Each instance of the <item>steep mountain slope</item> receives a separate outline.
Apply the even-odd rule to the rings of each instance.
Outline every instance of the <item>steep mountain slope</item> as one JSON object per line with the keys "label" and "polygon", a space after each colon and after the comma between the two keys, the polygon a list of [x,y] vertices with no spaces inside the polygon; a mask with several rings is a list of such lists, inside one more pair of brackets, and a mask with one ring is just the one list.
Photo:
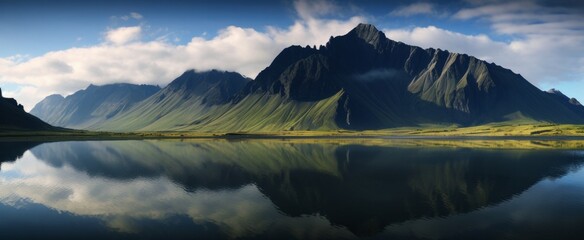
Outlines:
{"label": "steep mountain slope", "polygon": [[109,85],[100,86],[90,85],[86,90],[81,90],[69,96],[53,95],[49,96],[37,104],[31,111],[32,114],[49,123],[58,126],[73,128],[89,128],[92,126],[108,120],[120,113],[128,109],[138,102],[150,96],[160,90],[158,86],[144,85],[122,84],[111,84]]}
{"label": "steep mountain slope", "polygon": [[50,130],[54,129],[53,127],[34,116],[31,115],[25,112],[22,105],[18,104],[16,100],[12,98],[3,98],[1,88],[0,91],[0,131],[25,130]]}
{"label": "steep mountain slope", "polygon": [[553,97],[560,102],[565,106],[573,111],[577,113],[581,116],[584,117],[584,107],[577,99],[568,97],[558,90],[554,89],[551,89],[547,91],[548,95],[552,96]]}
{"label": "steep mountain slope", "polygon": [[214,70],[205,72],[197,72],[193,70],[189,70],[173,81],[169,85],[122,114],[113,118],[101,125],[97,125],[88,129],[103,129],[121,131],[125,131],[146,130],[150,131],[161,130],[179,130],[194,123],[203,116],[211,112],[215,112],[220,113],[227,105],[236,92],[240,91],[249,80],[237,73],[231,72],[226,72]]}

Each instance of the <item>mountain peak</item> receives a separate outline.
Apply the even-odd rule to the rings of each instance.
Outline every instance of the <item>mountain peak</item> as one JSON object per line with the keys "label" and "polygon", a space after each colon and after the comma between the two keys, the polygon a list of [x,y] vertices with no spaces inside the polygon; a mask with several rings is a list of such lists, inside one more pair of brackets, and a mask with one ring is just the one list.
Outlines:
{"label": "mountain peak", "polygon": [[190,70],[185,72],[170,83],[161,92],[167,95],[171,95],[177,92],[182,92],[182,99],[197,98],[202,98],[205,104],[212,105],[223,103],[230,99],[233,95],[244,87],[248,83],[249,79],[236,72],[232,72],[214,69],[206,71],[202,71]]}
{"label": "mountain peak", "polygon": [[215,69],[204,71],[197,71],[192,69],[186,71],[180,76],[169,84],[168,87],[179,89],[179,88],[194,89],[201,84],[212,84],[224,81],[229,81],[234,79],[238,80],[243,79],[247,79],[240,74],[235,72],[224,71]]}
{"label": "mountain peak", "polygon": [[554,88],[552,88],[547,91],[549,93],[558,95],[566,97],[562,92]]}
{"label": "mountain peak", "polygon": [[557,97],[558,98],[562,100],[560,101],[566,102],[572,105],[581,107],[582,105],[578,100],[574,98],[570,98],[564,94],[560,91],[554,88],[553,88],[549,90],[548,89],[547,93]]}
{"label": "mountain peak", "polygon": [[349,35],[352,35],[358,38],[362,39],[368,43],[375,46],[381,41],[385,39],[387,39],[384,33],[376,28],[374,25],[370,24],[360,23],[350,32],[349,31]]}
{"label": "mountain peak", "polygon": [[379,32],[379,31],[373,24],[363,23],[359,23],[353,30],[353,31],[364,32]]}
{"label": "mountain peak", "polygon": [[60,100],[64,100],[66,98],[62,95],[58,94],[53,94],[48,96],[44,99]]}
{"label": "mountain peak", "polygon": [[566,101],[568,101],[571,99],[563,93],[561,91],[554,88],[551,89],[546,92],[553,95],[554,95]]}

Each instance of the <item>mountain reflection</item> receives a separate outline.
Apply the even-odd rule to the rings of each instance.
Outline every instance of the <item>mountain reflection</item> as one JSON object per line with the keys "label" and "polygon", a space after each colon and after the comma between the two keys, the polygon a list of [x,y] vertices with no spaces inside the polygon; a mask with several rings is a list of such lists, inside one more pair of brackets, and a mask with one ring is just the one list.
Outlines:
{"label": "mountain reflection", "polygon": [[[373,236],[383,231],[388,225],[426,218],[444,217],[468,212],[502,203],[520,194],[543,179],[561,177],[584,161],[583,157],[568,151],[542,150],[496,150],[486,149],[399,147],[328,142],[324,143],[267,140],[231,141],[102,141],[46,143],[39,146],[20,144],[21,148],[0,144],[0,148],[14,151],[2,151],[1,161],[21,156],[29,146],[33,155],[52,168],[70,171],[67,176],[82,174],[89,176],[85,185],[95,185],[86,198],[100,198],[100,194],[125,205],[108,205],[96,201],[93,207],[78,207],[63,203],[64,199],[79,197],[76,192],[63,192],[64,196],[52,197],[59,200],[47,200],[47,196],[22,196],[47,204],[51,208],[64,210],[86,216],[104,216],[110,226],[121,231],[135,231],[138,220],[182,212],[207,224],[211,222],[223,226],[231,237],[256,237],[269,233],[268,229],[295,232],[312,221],[324,226],[318,216],[322,216],[333,226],[340,226],[350,231],[350,236],[340,228],[328,228],[327,237]],[[149,181],[158,183],[149,190],[133,191],[132,185],[141,186]],[[283,212],[287,220],[278,227],[268,222]],[[61,177],[58,183],[44,183],[49,184],[73,185],[76,177]],[[170,191],[165,178],[184,189],[183,193]],[[125,192],[106,195],[98,186],[106,185],[114,191]],[[254,195],[258,189],[266,199]],[[254,223],[254,228],[239,225]],[[318,236],[294,235],[301,238]],[[206,197],[195,201],[196,195]],[[201,209],[204,207],[221,209],[217,210]],[[278,211],[270,210],[272,203]]]}
{"label": "mountain reflection", "polygon": [[29,142],[25,141],[11,142],[4,142],[0,141],[0,170],[1,168],[1,164],[5,162],[10,162],[14,161],[22,156],[25,151],[41,143],[36,142]]}

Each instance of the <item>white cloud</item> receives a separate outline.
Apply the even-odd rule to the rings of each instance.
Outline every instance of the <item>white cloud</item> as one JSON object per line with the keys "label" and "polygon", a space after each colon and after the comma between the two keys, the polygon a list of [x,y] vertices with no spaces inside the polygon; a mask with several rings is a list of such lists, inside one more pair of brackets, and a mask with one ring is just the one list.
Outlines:
{"label": "white cloud", "polygon": [[0,57],[0,61],[8,61],[18,63],[24,62],[30,59],[30,56],[28,55],[24,55],[18,54],[16,55],[10,56],[4,59],[1,59]]}
{"label": "white cloud", "polygon": [[[143,19],[143,15],[142,15],[139,13],[135,12],[131,12],[129,15],[125,15],[120,17],[119,18],[125,21],[127,21],[131,19],[139,20]],[[113,16],[112,19],[117,19],[118,17]]]}
{"label": "white cloud", "polygon": [[365,21],[365,18],[361,17],[354,17],[347,20],[326,20],[312,19],[297,21],[291,26],[286,29],[278,29],[280,28],[269,27],[267,34],[277,43],[283,47],[286,47],[290,45],[324,45],[329,40],[330,36],[344,35],[360,23]]}
{"label": "white cloud", "polygon": [[111,29],[105,33],[105,37],[107,41],[111,43],[120,45],[128,43],[139,39],[142,31],[142,28],[139,26],[136,26],[132,27],[122,27],[115,29]]}
{"label": "white cloud", "polygon": [[409,5],[398,8],[389,13],[391,14],[389,15],[398,16],[406,16],[404,17],[423,14],[431,14],[435,13],[434,6],[433,4],[429,3],[414,3]]}
{"label": "white cloud", "polygon": [[18,84],[24,87],[12,92],[5,92],[6,96],[14,97],[29,110],[39,101],[49,95],[56,93],[66,95],[87,87],[90,83],[100,85],[111,83],[126,82],[138,84],[154,84],[164,86],[183,72],[189,69],[205,70],[214,69],[236,71],[253,78],[263,69],[268,66],[275,56],[283,49],[291,45],[324,45],[330,37],[345,34],[361,22],[365,21],[364,17],[353,17],[346,20],[318,19],[325,12],[331,13],[335,6],[325,1],[298,1],[295,5],[299,18],[288,28],[267,27],[265,31],[259,31],[255,29],[231,26],[221,29],[215,37],[211,38],[194,37],[185,45],[177,45],[172,41],[162,37],[151,41],[140,41],[143,29],[139,26],[111,29],[105,33],[105,42],[98,45],[50,52],[37,57],[17,61],[13,58],[0,58],[0,83]]}
{"label": "white cloud", "polygon": [[477,20],[489,22],[496,33],[514,38],[511,42],[505,44],[505,48],[496,48],[500,57],[494,60],[522,74],[529,80],[535,83],[539,83],[578,80],[584,81],[584,71],[579,63],[584,61],[584,24],[584,16],[577,10],[563,6],[552,7],[539,5],[537,1],[519,1],[521,2],[483,4],[475,7],[462,9],[452,16],[456,19],[467,20]]}
{"label": "white cloud", "polygon": [[[135,232],[151,225],[138,224],[145,219],[154,222],[163,222],[174,215],[187,216],[195,223],[205,223],[212,222],[232,238],[239,238],[275,229],[290,229],[293,225],[297,231],[290,232],[300,239],[309,236],[333,236],[333,238],[347,238],[353,236],[347,229],[332,224],[323,217],[313,216],[291,217],[281,213],[255,185],[247,185],[234,189],[211,190],[199,189],[193,192],[187,192],[184,187],[164,176],[154,178],[140,177],[131,180],[106,178],[100,175],[91,175],[76,169],[69,164],[52,166],[34,156],[30,151],[26,151],[18,161],[11,163],[3,163],[0,175],[0,203],[18,208],[21,198],[60,212],[65,212],[84,217],[101,219],[111,228],[120,232]],[[153,158],[139,158],[137,162],[131,158],[132,164],[147,164],[142,166],[148,168],[152,165],[165,167],[156,162],[150,162]],[[179,169],[185,165],[184,158],[172,158],[177,161],[170,161],[168,171]],[[104,153],[100,147],[108,147],[108,143],[88,143],[97,153]],[[187,166],[205,165],[209,163],[208,158],[198,158],[194,162],[190,161]],[[110,164],[120,164],[124,162],[118,158],[106,158]]]}
{"label": "white cloud", "polygon": [[512,2],[500,4],[488,5],[483,5],[478,7],[462,9],[453,15],[454,18],[466,20],[478,17],[489,16],[493,16],[502,14],[515,13],[529,13],[534,11],[536,7],[534,3],[523,1],[519,1],[515,2]]}
{"label": "white cloud", "polygon": [[[0,83],[21,85],[19,89],[5,92],[5,96],[14,97],[29,110],[44,97],[56,93],[67,95],[92,83],[98,85],[120,82],[165,85],[187,69],[208,70],[214,68],[239,72],[252,78],[267,66],[282,49],[291,45],[324,45],[331,36],[344,35],[360,22],[366,22],[366,18],[361,16],[341,20],[322,17],[339,11],[338,7],[330,2],[301,0],[294,3],[298,18],[290,27],[282,28],[268,26],[263,30],[230,26],[220,29],[214,38],[195,36],[185,45],[178,44],[166,36],[149,41],[142,41],[141,37],[147,29],[137,26],[112,29],[106,32],[103,43],[93,46],[50,52],[38,57],[18,56],[0,59]],[[476,18],[489,23],[498,34],[510,36],[511,41],[498,41],[486,35],[471,35],[454,32],[432,26],[403,29],[386,29],[387,37],[410,44],[424,47],[440,48],[461,53],[466,53],[497,64],[521,74],[533,83],[538,83],[571,80],[584,77],[584,36],[581,23],[584,17],[572,14],[568,9],[556,9],[550,12],[535,4],[501,3],[459,10],[453,17],[463,21]],[[420,3],[409,6],[409,13],[434,11],[433,7]]]}
{"label": "white cloud", "polygon": [[131,17],[137,20],[139,20],[143,18],[144,17],[140,14],[136,12],[131,12],[130,15]]}
{"label": "white cloud", "polygon": [[331,2],[326,0],[299,0],[294,2],[294,6],[296,10],[298,15],[303,19],[312,19],[321,16],[327,15],[333,13],[339,9],[339,7]]}
{"label": "white cloud", "polygon": [[[509,47],[506,43],[494,41],[485,35],[467,35],[450,31],[433,26],[429,26],[427,27],[418,27],[410,29],[385,29],[384,31],[390,39],[425,48],[438,48],[455,52],[469,54],[487,61],[494,61],[498,58],[510,53],[502,50]],[[498,51],[493,51],[493,49],[498,49]]]}
{"label": "white cloud", "polygon": [[[584,44],[575,40],[579,37],[573,38],[562,36],[529,37],[508,42],[496,41],[485,35],[466,35],[431,26],[427,27],[418,27],[410,29],[388,29],[384,30],[389,38],[409,44],[429,48],[439,48],[461,53],[465,53],[487,61],[495,63],[522,75],[528,80],[535,84],[550,82],[577,80],[584,76],[584,72],[577,63],[583,61],[582,53],[584,49]],[[581,52],[572,52],[577,48]]]}

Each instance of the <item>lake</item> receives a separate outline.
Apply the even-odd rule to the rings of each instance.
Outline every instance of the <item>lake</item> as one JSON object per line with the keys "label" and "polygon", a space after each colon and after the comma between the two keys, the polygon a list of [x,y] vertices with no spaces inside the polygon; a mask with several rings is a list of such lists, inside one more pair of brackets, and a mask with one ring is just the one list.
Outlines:
{"label": "lake", "polygon": [[584,151],[580,144],[562,143],[551,145],[544,141],[490,141],[356,140],[288,140],[267,139],[261,140],[155,140],[40,142],[0,142],[0,238],[5,239],[230,239],[234,238],[253,239],[275,238],[282,239],[357,239],[582,239],[584,231]]}

